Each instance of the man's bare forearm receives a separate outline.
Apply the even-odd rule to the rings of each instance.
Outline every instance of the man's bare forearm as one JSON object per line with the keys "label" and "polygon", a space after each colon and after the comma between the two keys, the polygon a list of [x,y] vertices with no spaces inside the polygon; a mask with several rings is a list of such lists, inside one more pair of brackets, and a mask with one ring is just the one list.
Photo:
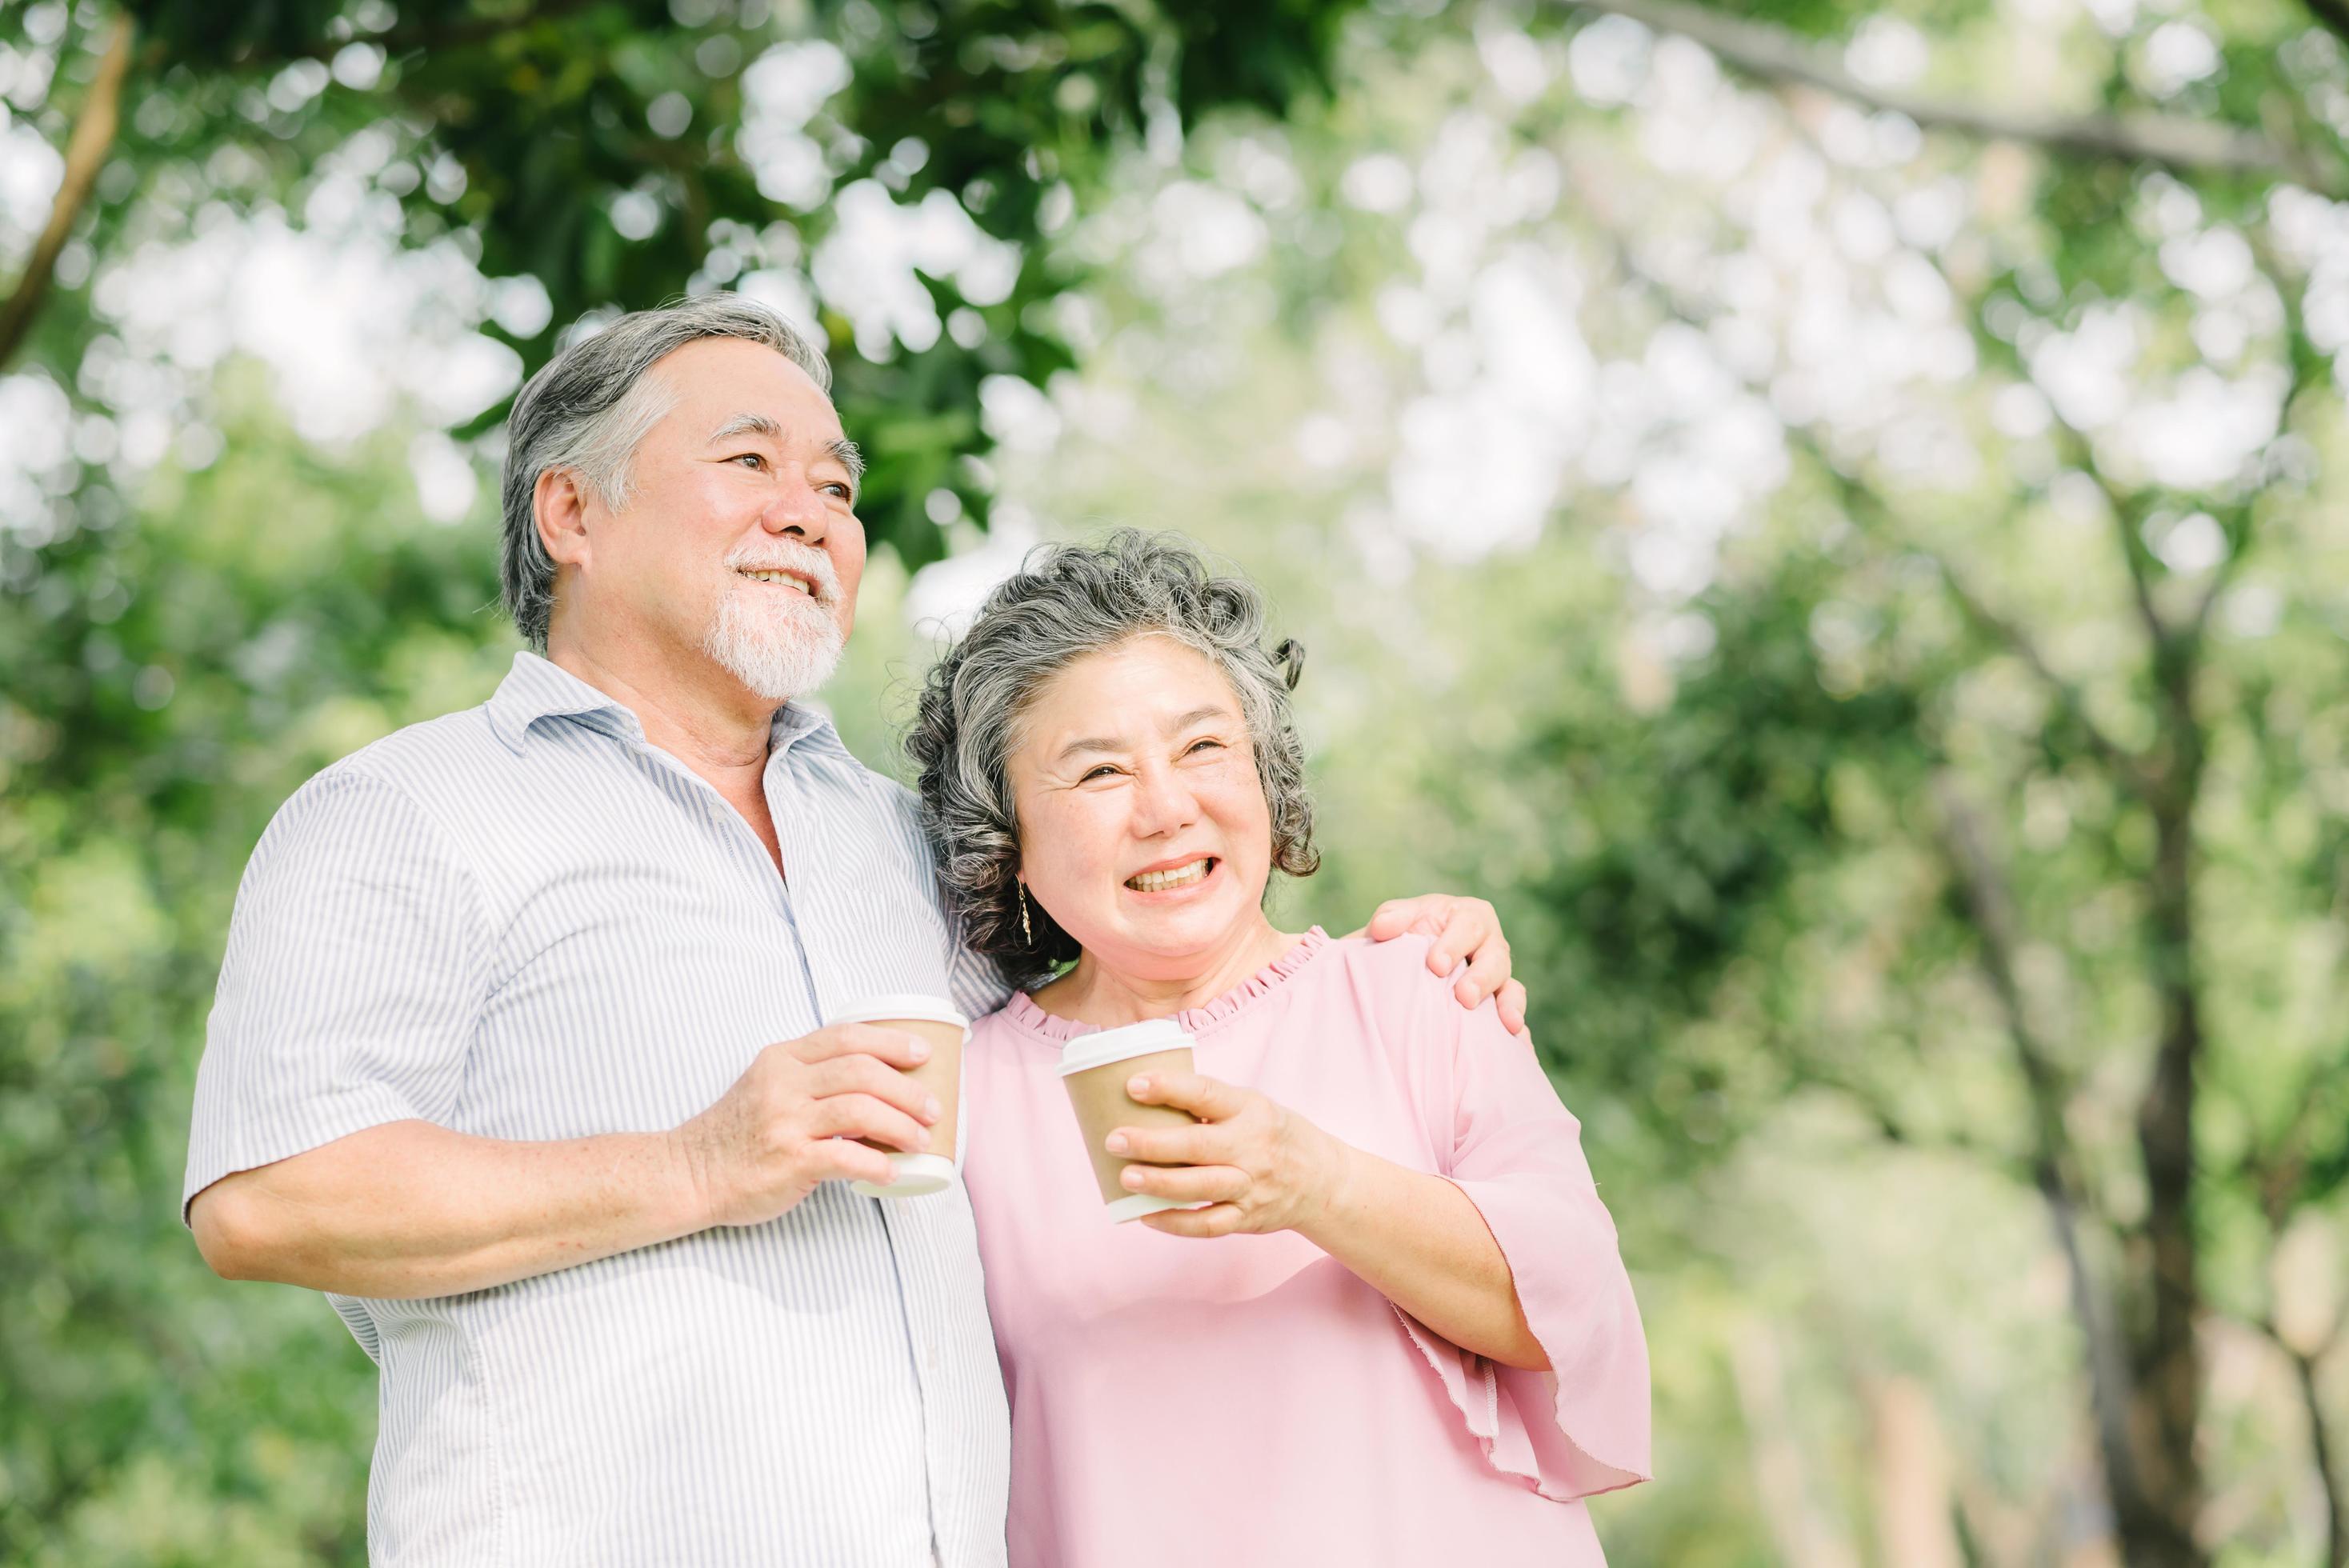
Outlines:
{"label": "man's bare forearm", "polygon": [[418,1119],[371,1128],[284,1161],[229,1176],[197,1195],[190,1218],[206,1261],[227,1277],[266,1280],[377,1299],[429,1297],[484,1289],[676,1238],[707,1227],[705,1209],[689,1163],[671,1133],[613,1134],[553,1142],[507,1141],[468,1136]]}

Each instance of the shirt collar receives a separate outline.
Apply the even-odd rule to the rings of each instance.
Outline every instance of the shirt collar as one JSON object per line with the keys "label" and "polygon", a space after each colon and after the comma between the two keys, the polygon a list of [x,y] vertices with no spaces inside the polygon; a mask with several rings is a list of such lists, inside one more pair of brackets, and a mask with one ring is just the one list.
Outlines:
{"label": "shirt collar", "polygon": [[[627,706],[542,656],[524,649],[516,654],[511,669],[485,707],[492,730],[512,750],[520,755],[532,727],[542,719],[556,717],[595,718],[597,727],[616,730],[641,745],[645,738],[640,719]],[[829,717],[794,701],[777,710],[771,726],[770,756],[803,743],[813,749],[845,756],[847,751]]]}

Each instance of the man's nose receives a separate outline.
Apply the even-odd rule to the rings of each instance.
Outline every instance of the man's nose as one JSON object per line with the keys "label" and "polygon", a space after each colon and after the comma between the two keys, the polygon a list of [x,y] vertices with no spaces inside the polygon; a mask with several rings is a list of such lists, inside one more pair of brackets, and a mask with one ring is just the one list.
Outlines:
{"label": "man's nose", "polygon": [[766,531],[780,536],[795,536],[810,543],[820,543],[828,532],[829,514],[822,498],[802,475],[789,473],[761,515],[761,523]]}

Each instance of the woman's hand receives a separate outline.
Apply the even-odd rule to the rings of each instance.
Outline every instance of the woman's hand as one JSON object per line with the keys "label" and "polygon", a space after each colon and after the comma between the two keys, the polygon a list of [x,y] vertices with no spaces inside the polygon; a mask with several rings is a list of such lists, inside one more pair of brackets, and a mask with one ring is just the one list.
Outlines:
{"label": "woman's hand", "polygon": [[1203,1209],[1161,1212],[1143,1216],[1140,1222],[1169,1234],[1194,1237],[1268,1233],[1310,1225],[1328,1210],[1345,1177],[1347,1146],[1282,1105],[1255,1091],[1197,1074],[1161,1073],[1136,1076],[1128,1085],[1129,1095],[1139,1103],[1174,1106],[1202,1119],[1199,1126],[1174,1129],[1117,1129],[1105,1140],[1110,1153],[1177,1169],[1127,1167],[1123,1179],[1128,1191],[1212,1205]]}
{"label": "woman's hand", "polygon": [[1495,908],[1486,900],[1458,895],[1431,894],[1381,903],[1368,925],[1354,934],[1382,942],[1412,932],[1435,937],[1427,955],[1428,968],[1439,976],[1447,976],[1464,957],[1468,969],[1453,989],[1460,1005],[1472,1009],[1492,995],[1505,1027],[1514,1035],[1526,1033],[1526,991],[1511,975],[1511,954]]}

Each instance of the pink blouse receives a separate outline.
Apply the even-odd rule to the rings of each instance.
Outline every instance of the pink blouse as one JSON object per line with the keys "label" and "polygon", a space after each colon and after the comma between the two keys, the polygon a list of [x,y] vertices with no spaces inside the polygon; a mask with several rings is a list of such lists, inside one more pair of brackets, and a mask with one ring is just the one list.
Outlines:
{"label": "pink blouse", "polygon": [[966,1058],[965,1178],[978,1222],[988,1302],[1011,1408],[1013,1443],[1009,1540],[1012,1568],[1239,1568],[1354,1563],[1578,1566],[1604,1562],[1581,1498],[1647,1479],[1650,1378],[1643,1335],[1612,1225],[1578,1146],[1578,1130],[1523,1040],[1506,1033],[1491,1003],[1467,1012],[1424,965],[1428,938],[1332,941],[1317,928],[1278,961],[1213,1004],[1181,1014],[1200,1072],[1258,1089],[1361,1150],[1454,1181],[1477,1206],[1506,1256],[1526,1315],[1555,1372],[1511,1370],[1460,1349],[1407,1315],[1340,1263],[1293,1233],[1194,1241],[1107,1221],[1056,1065],[1062,1042],[1092,1027],[1044,1014],[1024,992],[977,1025]]}

